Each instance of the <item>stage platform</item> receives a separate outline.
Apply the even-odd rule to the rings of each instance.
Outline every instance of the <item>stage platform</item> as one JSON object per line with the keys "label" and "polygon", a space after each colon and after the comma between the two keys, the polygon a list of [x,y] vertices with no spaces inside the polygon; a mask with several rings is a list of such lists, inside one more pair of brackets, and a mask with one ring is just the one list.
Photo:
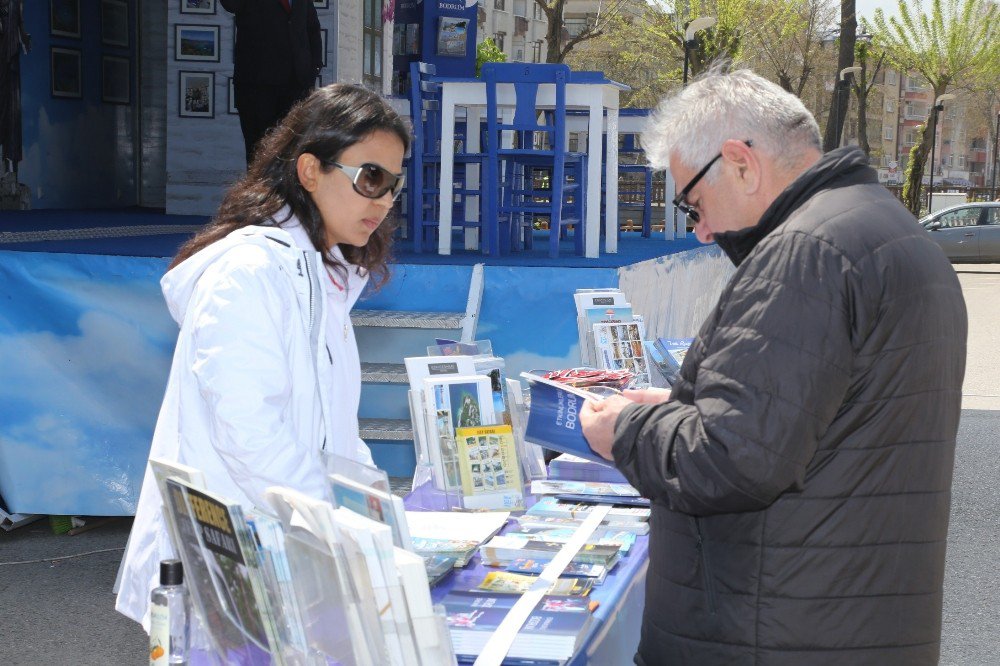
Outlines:
{"label": "stage platform", "polygon": [[[5,288],[0,304],[0,496],[8,512],[80,515],[126,515],[133,514],[152,432],[166,380],[177,329],[162,300],[158,283],[177,247],[208,219],[138,210],[0,212],[0,278]],[[495,259],[464,250],[448,257],[410,252],[405,242],[398,244],[392,280],[379,292],[362,296],[357,308],[444,312],[464,312],[475,264],[482,264],[483,290],[476,339],[491,339],[495,353],[505,358],[508,377],[516,378],[523,370],[571,367],[580,364],[573,294],[574,289],[620,286],[646,320],[648,336],[693,336],[733,270],[715,246],[699,246],[693,238],[671,241],[641,238],[637,233],[622,233],[618,254],[587,260],[572,255],[569,241],[564,256],[549,260],[541,237],[532,251]],[[422,354],[443,333],[431,330],[357,329],[363,361],[398,363],[406,356]],[[360,414],[364,418],[408,418],[405,385],[365,384]],[[376,461],[394,477],[412,472],[413,450],[410,441],[371,442]]]}

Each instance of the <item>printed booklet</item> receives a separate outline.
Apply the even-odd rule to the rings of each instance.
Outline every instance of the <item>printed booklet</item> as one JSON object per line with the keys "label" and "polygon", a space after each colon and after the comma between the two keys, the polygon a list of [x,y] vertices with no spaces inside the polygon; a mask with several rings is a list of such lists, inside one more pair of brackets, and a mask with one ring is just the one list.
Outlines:
{"label": "printed booklet", "polygon": [[583,435],[578,416],[585,400],[600,400],[601,397],[585,390],[546,379],[536,374],[524,372],[520,375],[530,383],[530,405],[525,436],[526,441],[550,449],[580,457],[613,468],[613,462],[605,459],[592,450]]}
{"label": "printed booklet", "polygon": [[464,509],[500,509],[515,510],[524,508],[524,501],[520,467],[511,426],[462,427],[455,429]]}

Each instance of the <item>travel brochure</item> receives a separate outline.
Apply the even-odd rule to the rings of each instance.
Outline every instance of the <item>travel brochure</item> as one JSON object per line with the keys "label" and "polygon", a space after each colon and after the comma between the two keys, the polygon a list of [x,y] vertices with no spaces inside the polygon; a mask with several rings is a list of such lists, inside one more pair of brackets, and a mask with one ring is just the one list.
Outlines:
{"label": "travel brochure", "polygon": [[511,427],[503,426],[461,427],[456,429],[459,465],[463,495],[463,506],[468,509],[517,509],[525,507],[520,469]]}

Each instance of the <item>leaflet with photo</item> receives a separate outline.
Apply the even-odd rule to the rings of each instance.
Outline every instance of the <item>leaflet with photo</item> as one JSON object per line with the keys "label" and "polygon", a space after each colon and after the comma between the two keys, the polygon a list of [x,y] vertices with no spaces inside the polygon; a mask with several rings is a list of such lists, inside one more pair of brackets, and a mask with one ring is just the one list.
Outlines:
{"label": "leaflet with photo", "polygon": [[515,510],[524,508],[524,498],[520,465],[510,425],[500,426],[462,427],[456,429],[456,437],[464,507],[468,509],[500,509]]}
{"label": "leaflet with photo", "polygon": [[435,487],[444,490],[459,490],[461,486],[460,464],[455,432],[457,428],[477,427],[496,424],[490,378],[481,376],[445,375],[447,376],[424,378],[425,407],[431,436],[427,442]]}

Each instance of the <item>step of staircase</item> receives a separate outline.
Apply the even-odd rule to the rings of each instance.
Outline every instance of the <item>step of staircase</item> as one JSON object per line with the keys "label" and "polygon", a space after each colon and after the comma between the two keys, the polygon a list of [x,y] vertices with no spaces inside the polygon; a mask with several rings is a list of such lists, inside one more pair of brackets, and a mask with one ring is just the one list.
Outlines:
{"label": "step of staircase", "polygon": [[368,383],[385,384],[408,384],[408,378],[404,364],[390,363],[361,362],[361,372],[362,382]]}
{"label": "step of staircase", "polygon": [[354,309],[351,314],[352,325],[355,327],[403,328],[420,329],[462,329],[467,315],[461,312],[425,312]]}
{"label": "step of staircase", "polygon": [[359,433],[361,438],[366,441],[370,440],[391,441],[413,441],[413,434],[411,421],[406,419],[362,418],[359,422]]}

